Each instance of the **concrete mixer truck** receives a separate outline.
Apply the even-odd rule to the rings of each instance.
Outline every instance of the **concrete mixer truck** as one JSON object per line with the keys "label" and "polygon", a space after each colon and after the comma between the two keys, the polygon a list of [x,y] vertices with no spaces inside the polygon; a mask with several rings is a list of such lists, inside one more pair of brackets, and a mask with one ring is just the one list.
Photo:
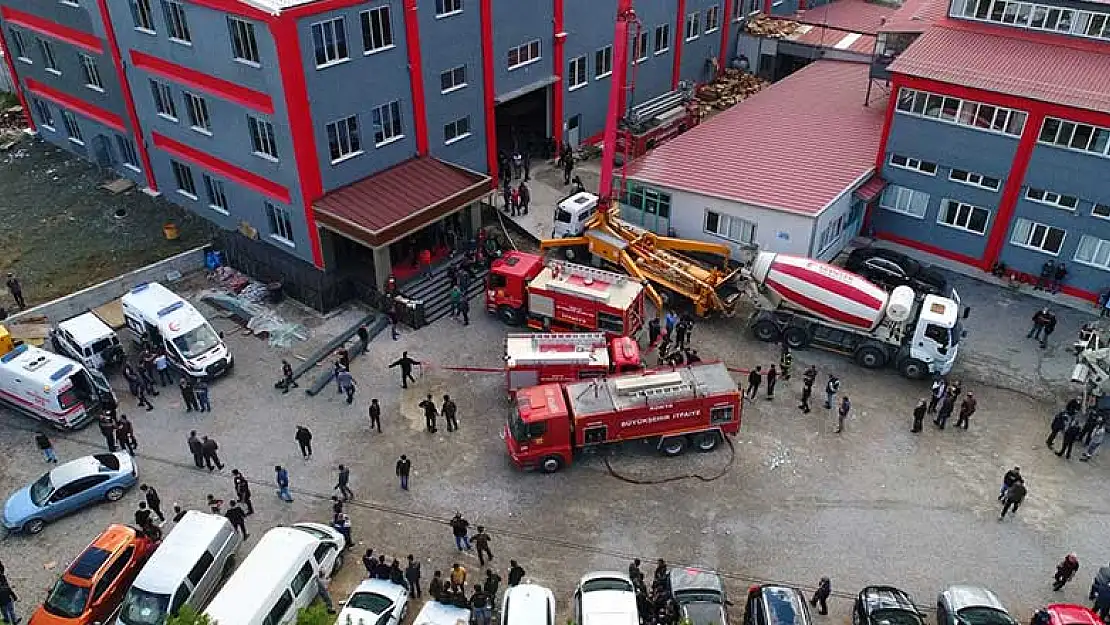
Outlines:
{"label": "concrete mixer truck", "polygon": [[771,342],[784,341],[792,350],[812,346],[848,355],[865,368],[896,367],[906,378],[919,379],[932,374],[948,374],[957,358],[959,341],[963,336],[958,295],[952,290],[952,298],[917,294],[909,286],[899,286],[889,293],[861,277],[838,267],[807,258],[760,251],[750,268],[749,281],[757,308],[749,322],[753,334],[761,340]]}

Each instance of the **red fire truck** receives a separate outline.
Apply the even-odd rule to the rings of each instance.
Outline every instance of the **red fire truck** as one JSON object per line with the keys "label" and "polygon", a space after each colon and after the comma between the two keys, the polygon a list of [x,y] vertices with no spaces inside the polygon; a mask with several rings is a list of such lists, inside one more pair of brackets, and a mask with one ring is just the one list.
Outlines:
{"label": "red fire truck", "polygon": [[603,332],[607,337],[636,336],[644,326],[644,285],[627,276],[590,267],[557,261],[545,265],[542,256],[511,250],[493,263],[487,277],[486,312],[499,315],[504,322],[513,326],[525,324],[531,328],[548,332]]}
{"label": "red fire truck", "polygon": [[724,363],[698,363],[687,367],[654,369],[635,374],[575,382],[540,385],[518,390],[503,435],[511,459],[519,468],[536,468],[549,473],[569,465],[576,450],[612,443],[641,439],[655,439],[660,452],[668,456],[680,455],[691,445],[701,451],[712,451],[724,436],[739,432],[743,399]]}
{"label": "red fire truck", "polygon": [[642,369],[639,346],[631,337],[615,337],[608,340],[604,333],[571,333],[509,334],[506,339],[505,365],[507,389],[511,394],[524,387],[557,382],[566,382],[605,376],[615,373],[628,373]]}

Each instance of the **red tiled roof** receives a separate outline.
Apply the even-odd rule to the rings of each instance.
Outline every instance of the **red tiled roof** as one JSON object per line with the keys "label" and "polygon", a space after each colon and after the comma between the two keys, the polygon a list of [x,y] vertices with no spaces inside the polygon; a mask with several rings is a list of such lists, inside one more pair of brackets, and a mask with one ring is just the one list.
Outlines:
{"label": "red tiled roof", "polygon": [[903,4],[894,14],[890,15],[879,29],[880,32],[922,32],[928,27],[945,18],[949,4],[943,0],[906,0]]}
{"label": "red tiled roof", "polygon": [[875,174],[855,191],[855,195],[866,202],[869,202],[879,196],[888,184],[886,181],[877,174]]}
{"label": "red tiled roof", "polygon": [[629,165],[629,177],[650,184],[803,215],[816,215],[854,183],[873,172],[887,98],[876,98],[868,108],[863,105],[869,72],[868,64],[819,60],[658,147]]}
{"label": "red tiled roof", "polygon": [[865,54],[870,54],[874,51],[875,36],[818,26],[803,25],[804,32],[799,31],[785,39],[802,44],[832,49],[848,50]]}
{"label": "red tiled roof", "polygon": [[[1088,110],[1110,113],[1110,46],[1094,42],[1070,42],[1067,37],[1023,38],[1021,30],[962,23],[956,20],[947,20],[923,34],[888,67],[892,72]],[[1016,36],[1007,36],[1012,29]]]}
{"label": "red tiled roof", "polygon": [[383,245],[425,226],[489,192],[489,177],[428,157],[418,157],[406,161],[351,184],[328,193],[314,203],[318,220],[322,224],[373,246]]}
{"label": "red tiled roof", "polygon": [[803,23],[826,26],[837,29],[867,34],[875,34],[883,22],[883,18],[893,15],[898,9],[894,6],[859,0],[836,0],[827,4],[798,12],[790,19]]}

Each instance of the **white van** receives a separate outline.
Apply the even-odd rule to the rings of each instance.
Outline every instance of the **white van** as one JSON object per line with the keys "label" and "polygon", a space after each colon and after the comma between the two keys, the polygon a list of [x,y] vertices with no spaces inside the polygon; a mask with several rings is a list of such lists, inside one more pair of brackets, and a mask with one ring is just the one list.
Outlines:
{"label": "white van", "polygon": [[507,589],[502,597],[501,618],[501,625],[555,625],[555,598],[552,591],[545,587],[530,583],[522,583]]}
{"label": "white van", "polygon": [[233,359],[220,336],[200,313],[188,302],[159,283],[144,283],[133,288],[121,298],[125,322],[137,342],[148,341],[156,348],[165,350],[168,358],[182,371],[194,378],[214,378],[226,373],[233,365]]}
{"label": "white van", "polygon": [[329,526],[313,523],[299,523],[291,526],[274,528],[265,534],[206,609],[205,613],[216,623],[232,625],[284,625],[295,622],[297,611],[311,604],[317,594],[316,576],[323,570],[328,578],[335,574],[343,561],[341,552],[345,544],[343,536]]}
{"label": "white van", "polygon": [[189,511],[172,529],[152,556],[142,568],[128,592],[120,610],[116,625],[162,625],[183,606],[189,606],[199,611],[209,602],[219,585],[234,565],[234,557],[241,543],[239,535],[225,517],[196,511]]}
{"label": "white van", "polygon": [[58,324],[51,334],[51,342],[54,349],[59,353],[67,355],[81,363],[88,369],[103,369],[104,367],[121,363],[125,357],[124,351],[114,330],[92,312],[88,312]]}
{"label": "white van", "polygon": [[580,579],[574,594],[574,614],[575,622],[581,625],[638,625],[639,619],[638,608],[633,584],[627,574],[611,571],[600,571],[587,574]]}

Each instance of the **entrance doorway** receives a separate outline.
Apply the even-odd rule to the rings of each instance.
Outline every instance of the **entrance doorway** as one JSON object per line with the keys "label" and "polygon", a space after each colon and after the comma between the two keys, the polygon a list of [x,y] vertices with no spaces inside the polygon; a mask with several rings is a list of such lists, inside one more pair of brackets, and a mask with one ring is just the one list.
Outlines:
{"label": "entrance doorway", "polygon": [[498,152],[504,151],[509,154],[517,150],[530,152],[534,156],[542,156],[549,141],[547,103],[548,105],[548,88],[541,88],[495,106],[495,114]]}
{"label": "entrance doorway", "polygon": [[433,264],[440,262],[458,250],[465,249],[467,242],[477,234],[472,231],[468,211],[465,209],[449,215],[437,222],[429,225],[390,245],[389,249],[393,275],[399,280],[403,281],[415,276],[420,270],[418,259],[419,252],[427,248],[431,251]]}
{"label": "entrance doorway", "polygon": [[581,114],[572,116],[568,120],[565,141],[572,148],[577,148],[580,143]]}

